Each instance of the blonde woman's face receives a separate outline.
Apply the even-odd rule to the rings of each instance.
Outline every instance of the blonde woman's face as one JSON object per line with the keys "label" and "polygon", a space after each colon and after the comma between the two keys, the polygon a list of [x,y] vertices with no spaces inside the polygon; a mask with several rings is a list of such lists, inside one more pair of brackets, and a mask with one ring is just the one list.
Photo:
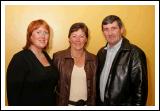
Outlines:
{"label": "blonde woman's face", "polygon": [[31,45],[33,45],[38,48],[42,49],[46,47],[48,43],[49,37],[49,33],[47,29],[44,27],[42,26],[32,32],[31,39]]}
{"label": "blonde woman's face", "polygon": [[79,50],[84,49],[85,45],[87,41],[87,38],[85,34],[82,30],[83,29],[79,29],[79,30],[72,32],[69,38],[70,45],[72,49]]}

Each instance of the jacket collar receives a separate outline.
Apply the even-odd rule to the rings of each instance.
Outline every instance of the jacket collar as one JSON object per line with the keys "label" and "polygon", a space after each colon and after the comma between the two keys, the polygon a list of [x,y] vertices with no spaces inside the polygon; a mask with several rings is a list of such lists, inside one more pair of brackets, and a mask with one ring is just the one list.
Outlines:
{"label": "jacket collar", "polygon": [[[122,39],[122,43],[120,49],[121,50],[130,50],[130,43],[128,39],[123,36]],[[107,43],[104,49],[107,47],[108,43]]]}
{"label": "jacket collar", "polygon": [[121,50],[130,50],[131,49],[129,40],[127,38],[123,37],[121,38],[123,38],[122,43],[120,49]]}
{"label": "jacket collar", "polygon": [[[94,61],[94,59],[91,53],[89,53],[85,48],[85,61]],[[71,56],[71,48],[69,47],[65,50],[64,57],[66,59],[73,59]]]}

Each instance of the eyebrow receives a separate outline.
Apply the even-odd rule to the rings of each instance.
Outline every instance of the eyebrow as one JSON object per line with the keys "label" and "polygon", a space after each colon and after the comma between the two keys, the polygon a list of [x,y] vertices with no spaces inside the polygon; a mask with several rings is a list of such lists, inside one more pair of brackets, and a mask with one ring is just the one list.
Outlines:
{"label": "eyebrow", "polygon": [[46,32],[47,31],[48,32],[47,28],[46,30],[37,29],[36,31],[42,31]]}

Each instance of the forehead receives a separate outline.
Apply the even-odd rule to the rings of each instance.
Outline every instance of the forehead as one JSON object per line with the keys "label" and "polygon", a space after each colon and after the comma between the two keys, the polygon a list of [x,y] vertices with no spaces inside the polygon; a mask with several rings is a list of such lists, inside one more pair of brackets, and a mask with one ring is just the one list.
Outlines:
{"label": "forehead", "polygon": [[43,30],[48,31],[46,27],[43,25],[42,25],[35,30]]}
{"label": "forehead", "polygon": [[81,29],[76,30],[78,31],[74,31],[70,34],[78,34],[76,33],[80,34],[78,33],[83,34],[86,33]]}
{"label": "forehead", "polygon": [[102,26],[104,27],[103,28],[115,27],[119,27],[117,21],[112,22],[114,23],[110,23]]}

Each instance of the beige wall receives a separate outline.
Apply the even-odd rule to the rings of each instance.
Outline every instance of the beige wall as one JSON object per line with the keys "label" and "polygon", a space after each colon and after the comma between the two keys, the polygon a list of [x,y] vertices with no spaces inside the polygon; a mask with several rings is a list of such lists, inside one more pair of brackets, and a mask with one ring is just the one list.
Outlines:
{"label": "beige wall", "polygon": [[[101,29],[101,23],[104,17],[108,15],[113,14],[117,15],[121,18],[124,23],[126,30],[126,37],[133,43],[137,45],[144,50],[145,54],[146,53],[148,65],[148,79],[149,89],[148,96],[147,105],[155,105],[155,46],[154,48],[155,40],[155,17],[154,13],[155,11],[155,7],[151,5],[131,6],[123,5],[125,6],[115,5],[102,5],[82,6],[84,5],[78,6],[73,5],[71,6],[61,6],[63,5],[55,6],[33,6],[35,5],[29,6],[21,6],[23,5],[15,6],[6,6],[5,13],[5,58],[5,71],[12,57],[16,52],[20,51],[25,44],[26,38],[26,30],[29,23],[33,20],[41,18],[48,22],[52,29],[52,35],[50,47],[49,54],[52,58],[53,51],[54,52],[67,48],[69,44],[67,39],[69,29],[72,24],[76,22],[82,22],[86,23],[90,31],[90,37],[87,49],[92,53],[96,54],[99,49],[105,44],[105,40],[102,34]],[[7,104],[7,97],[6,99],[6,106]]]}

